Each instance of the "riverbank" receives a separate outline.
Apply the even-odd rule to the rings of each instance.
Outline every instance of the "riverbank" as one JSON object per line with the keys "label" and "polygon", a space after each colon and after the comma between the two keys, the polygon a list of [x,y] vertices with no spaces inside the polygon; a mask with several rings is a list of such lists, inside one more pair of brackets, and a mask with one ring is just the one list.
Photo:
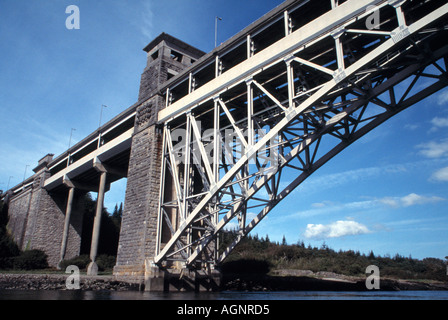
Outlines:
{"label": "riverbank", "polygon": [[[305,270],[280,270],[268,275],[252,274],[225,274],[222,279],[221,286],[221,291],[244,291],[261,292],[290,291],[366,291],[365,278],[353,277],[327,272],[319,272],[315,273]],[[66,285],[68,274],[24,274],[0,273],[0,290],[67,290]],[[80,275],[80,290],[87,291],[137,291],[143,289],[139,284],[132,284],[115,280],[113,275],[94,276]],[[423,280],[410,280],[380,279],[380,291],[421,290],[448,290],[448,283]]]}
{"label": "riverbank", "polygon": [[[66,281],[69,274],[13,274],[5,273],[0,275],[0,290],[67,290]],[[80,275],[80,290],[89,291],[100,291],[105,290],[118,291],[139,290],[139,284],[131,284],[124,282],[116,281],[113,276],[94,276]]]}
{"label": "riverbank", "polygon": [[[230,274],[224,275],[222,283],[222,289],[232,291],[265,291],[269,292],[276,291],[367,291],[366,284],[366,278],[341,275],[329,272],[314,272],[307,270],[277,270],[270,274],[266,275],[236,274]],[[380,281],[380,291],[396,291],[407,290],[411,291],[432,290],[448,290],[448,282],[440,282],[428,280],[408,280],[386,279],[382,278]]]}

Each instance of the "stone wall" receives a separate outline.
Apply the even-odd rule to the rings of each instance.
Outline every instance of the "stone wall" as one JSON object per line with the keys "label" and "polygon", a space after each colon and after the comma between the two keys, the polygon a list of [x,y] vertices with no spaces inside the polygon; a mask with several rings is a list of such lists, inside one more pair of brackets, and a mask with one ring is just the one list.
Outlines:
{"label": "stone wall", "polygon": [[25,232],[26,234],[28,216],[33,190],[29,189],[10,200],[8,208],[8,213],[9,217],[8,226],[9,231],[13,234],[13,238],[19,247],[19,248],[23,250],[27,247],[28,242],[25,238]]}
{"label": "stone wall", "polygon": [[[48,262],[50,266],[56,267],[59,262],[63,230],[64,226],[67,197],[67,192],[62,192],[55,194],[50,194],[43,187],[43,183],[45,179],[50,174],[45,171],[40,171],[34,177],[34,182],[30,188],[15,196],[10,199],[8,211],[9,218],[8,227],[11,231],[16,242],[21,250],[32,249],[38,249],[44,251],[48,256]],[[80,249],[82,228],[83,210],[80,203],[75,207],[72,213],[67,248],[66,258],[69,259],[79,255]]]}
{"label": "stone wall", "polygon": [[[154,256],[157,225],[157,219],[158,199],[160,184],[159,178],[162,136],[160,131],[155,124],[148,126],[149,122],[136,126],[137,131],[133,137],[128,172],[128,181],[126,191],[119,245],[117,259],[117,264],[114,273],[133,277],[143,276],[144,272],[144,261],[147,256]],[[153,101],[155,105],[158,101]]]}

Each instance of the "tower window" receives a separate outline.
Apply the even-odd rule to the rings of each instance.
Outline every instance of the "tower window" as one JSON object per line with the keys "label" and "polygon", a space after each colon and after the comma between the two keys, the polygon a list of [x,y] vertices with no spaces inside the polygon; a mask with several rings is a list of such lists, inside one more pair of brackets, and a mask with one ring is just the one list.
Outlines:
{"label": "tower window", "polygon": [[180,53],[173,50],[171,50],[171,59],[172,59],[176,61],[182,62],[183,55]]}
{"label": "tower window", "polygon": [[155,60],[157,59],[159,55],[159,51],[158,50],[152,54],[151,57],[154,61]]}

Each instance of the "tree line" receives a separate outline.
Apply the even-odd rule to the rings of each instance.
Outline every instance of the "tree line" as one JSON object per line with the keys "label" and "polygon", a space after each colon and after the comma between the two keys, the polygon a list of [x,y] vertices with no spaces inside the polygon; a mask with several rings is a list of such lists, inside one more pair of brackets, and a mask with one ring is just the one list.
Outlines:
{"label": "tree line", "polygon": [[[396,254],[392,256],[380,256],[371,251],[367,254],[362,254],[358,251],[350,250],[346,251],[330,249],[324,242],[320,248],[307,245],[301,240],[294,244],[288,245],[284,236],[281,243],[270,241],[268,236],[261,238],[257,235],[250,235],[243,239],[226,260],[223,266],[224,270],[230,267],[236,272],[248,270],[255,272],[266,273],[270,271],[282,269],[310,270],[314,272],[324,271],[351,276],[360,276],[365,277],[366,266],[373,265],[378,266],[381,272],[381,276],[399,279],[425,279],[447,281],[447,261],[435,258],[426,258],[421,260]],[[223,234],[221,238],[222,247],[229,245],[236,236],[235,232],[230,231]]]}

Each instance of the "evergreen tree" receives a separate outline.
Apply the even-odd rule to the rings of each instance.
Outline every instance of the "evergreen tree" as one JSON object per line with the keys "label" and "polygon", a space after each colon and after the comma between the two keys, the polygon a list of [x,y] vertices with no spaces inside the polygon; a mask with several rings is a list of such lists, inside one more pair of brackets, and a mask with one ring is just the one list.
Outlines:
{"label": "evergreen tree", "polygon": [[8,233],[7,229],[8,217],[8,205],[2,201],[0,201],[0,268],[8,268],[12,267],[12,257],[19,256],[20,252],[19,248],[12,238]]}
{"label": "evergreen tree", "polygon": [[270,243],[270,240],[268,234],[266,234],[266,237],[264,241],[267,243]]}
{"label": "evergreen tree", "polygon": [[119,208],[117,204],[116,204],[112,215],[112,219],[117,226],[120,226],[121,224],[122,215],[123,209],[123,203],[120,203],[120,204]]}
{"label": "evergreen tree", "polygon": [[123,212],[123,204],[121,201],[118,211],[118,216],[120,219],[121,220]]}
{"label": "evergreen tree", "polygon": [[[111,216],[105,207],[103,210],[101,220],[100,235],[98,247],[98,255],[105,254],[115,256],[117,252],[121,222],[121,218],[119,215],[119,210],[117,205],[116,208]],[[82,234],[81,250],[81,254],[89,254],[90,252],[91,241],[94,219],[96,212],[96,201],[92,199],[91,193],[87,193],[83,198],[84,204],[84,214]]]}

